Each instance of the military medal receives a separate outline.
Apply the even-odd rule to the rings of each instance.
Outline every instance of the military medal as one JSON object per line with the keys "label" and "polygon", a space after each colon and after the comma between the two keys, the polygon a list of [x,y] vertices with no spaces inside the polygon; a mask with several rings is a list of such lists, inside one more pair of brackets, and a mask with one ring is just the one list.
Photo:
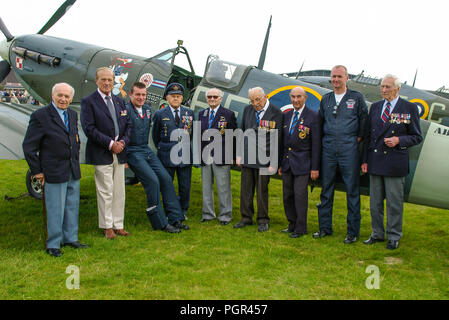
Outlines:
{"label": "military medal", "polygon": [[218,127],[219,125],[221,135],[224,135],[225,134],[225,130],[227,125],[227,122],[223,121],[219,121],[218,123]]}
{"label": "military medal", "polygon": [[300,131],[299,134],[299,138],[303,140],[304,139],[305,139],[307,135],[305,131]]}
{"label": "military medal", "polygon": [[274,130],[276,126],[276,122],[274,121],[270,121],[269,124],[269,126],[272,131],[273,128]]}
{"label": "military medal", "polygon": [[79,136],[80,135],[76,134],[76,142],[79,143]]}

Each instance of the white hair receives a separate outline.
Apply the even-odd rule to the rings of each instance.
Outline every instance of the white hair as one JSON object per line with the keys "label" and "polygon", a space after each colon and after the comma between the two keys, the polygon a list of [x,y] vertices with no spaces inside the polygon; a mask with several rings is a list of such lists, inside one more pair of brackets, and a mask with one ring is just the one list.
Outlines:
{"label": "white hair", "polygon": [[72,86],[67,83],[56,83],[52,88],[52,95],[53,95],[57,87],[61,85],[65,85],[69,87],[71,89],[72,93],[72,99],[75,93],[75,89]]}
{"label": "white hair", "polygon": [[394,75],[390,74],[388,74],[384,76],[383,80],[386,79],[393,79],[395,88],[401,88],[402,85],[398,77]]}
{"label": "white hair", "polygon": [[212,90],[216,90],[217,91],[219,96],[222,97],[223,97],[224,94],[223,93],[220,89],[216,88],[211,88],[206,92],[206,96],[208,96],[210,91]]}
{"label": "white hair", "polygon": [[265,95],[265,90],[264,92],[263,88],[259,87],[253,87],[255,88],[250,88],[248,92],[249,96],[252,92],[257,91],[262,95]]}

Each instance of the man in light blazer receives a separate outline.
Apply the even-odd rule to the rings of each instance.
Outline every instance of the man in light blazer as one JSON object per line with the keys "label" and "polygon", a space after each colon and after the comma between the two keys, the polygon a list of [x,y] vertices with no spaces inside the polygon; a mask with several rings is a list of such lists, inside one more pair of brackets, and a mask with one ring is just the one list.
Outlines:
{"label": "man in light blazer", "polygon": [[392,250],[397,249],[402,235],[403,207],[404,198],[405,178],[409,173],[409,165],[408,148],[421,143],[422,139],[419,116],[417,106],[399,97],[401,83],[397,77],[389,74],[383,78],[380,89],[383,100],[373,103],[370,109],[365,133],[362,164],[362,172],[370,174],[370,206],[372,233],[369,239],[363,242],[368,245],[384,241],[385,236],[384,221],[384,199],[386,199],[386,206],[387,220],[386,235],[388,240],[386,248]]}
{"label": "man in light blazer", "polygon": [[[279,149],[281,145],[282,111],[270,102],[262,87],[256,87],[249,90],[249,94],[250,104],[245,107],[243,114],[241,128],[244,133],[247,129],[253,130],[254,136],[249,135],[243,138],[243,153],[240,155],[240,147],[238,146],[236,161],[237,165],[241,167],[241,199],[240,203],[241,221],[234,225],[234,228],[242,228],[253,223],[252,218],[254,214],[254,209],[253,200],[255,191],[257,188],[257,220],[259,232],[266,232],[269,228],[268,203],[268,183],[271,175],[277,172],[279,165]],[[260,157],[270,149],[269,159],[268,164]],[[266,131],[266,139],[259,139],[259,131]],[[256,160],[253,156],[254,154],[251,150],[251,146],[255,146]],[[278,139],[274,139],[274,145],[271,144],[272,137],[276,138],[276,134]]]}
{"label": "man in light blazer", "polygon": [[126,161],[125,146],[129,143],[131,124],[124,101],[111,93],[114,85],[114,73],[111,68],[101,67],[96,70],[96,83],[98,87],[93,93],[81,100],[81,124],[87,138],[86,153],[86,163],[94,165],[99,223],[99,228],[103,229],[106,239],[114,239],[117,235],[124,236],[131,235],[124,228],[125,189],[124,168]]}
{"label": "man in light blazer", "polygon": [[75,111],[68,109],[74,95],[74,89],[68,83],[57,83],[52,90],[52,103],[35,111],[30,117],[29,125],[23,143],[23,151],[30,168],[31,174],[44,185],[45,202],[47,214],[47,225],[48,237],[46,241],[46,251],[50,256],[59,257],[63,254],[60,249],[61,244],[65,246],[70,246],[77,249],[89,247],[78,241],[79,196],[81,175],[79,162],[80,142],[77,123],[78,117]]}
{"label": "man in light blazer", "polygon": [[[199,112],[199,119],[201,122],[201,154],[202,164],[201,168],[203,201],[202,206],[202,217],[201,222],[209,221],[216,218],[214,207],[214,179],[217,186],[217,192],[219,203],[219,214],[218,219],[221,225],[228,225],[232,218],[231,176],[230,171],[234,158],[234,152],[233,148],[226,148],[226,130],[234,130],[237,128],[235,112],[223,107],[221,103],[223,96],[223,92],[216,88],[210,88],[206,94],[206,99],[210,107]],[[209,156],[206,147],[215,141],[215,137],[206,138],[214,133],[222,139],[216,146],[221,150],[212,149]]]}
{"label": "man in light blazer", "polygon": [[283,114],[283,140],[282,161],[278,173],[282,176],[283,184],[283,194],[284,210],[289,223],[288,227],[282,231],[290,234],[290,238],[297,238],[307,234],[308,189],[307,188],[309,179],[315,180],[319,178],[319,174],[321,151],[321,119],[318,113],[308,108],[305,104],[308,95],[302,87],[295,87],[290,92],[290,98],[292,102],[293,109]]}

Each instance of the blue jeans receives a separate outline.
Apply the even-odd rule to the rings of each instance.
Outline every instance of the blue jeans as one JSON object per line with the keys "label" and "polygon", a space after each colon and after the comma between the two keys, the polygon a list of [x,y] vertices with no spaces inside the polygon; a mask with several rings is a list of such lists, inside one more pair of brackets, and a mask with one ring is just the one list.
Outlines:
{"label": "blue jeans", "polygon": [[[166,215],[167,215],[169,224],[173,224],[178,221],[183,221],[184,219],[179,202],[173,184],[172,180],[166,169],[165,169],[157,156],[147,147],[138,148],[128,147],[127,152],[128,164],[144,187],[147,197],[148,208],[156,207],[159,211],[159,213],[163,213],[160,199],[162,194],[162,200]],[[159,214],[161,219],[165,219],[165,214]],[[167,221],[162,221],[162,225],[166,226]]]}
{"label": "blue jeans", "polygon": [[78,241],[78,228],[79,206],[80,180],[74,180],[72,173],[68,182],[62,183],[51,183],[45,182],[45,201],[47,213],[47,229],[48,233],[47,248],[60,248],[61,243],[70,243]]}

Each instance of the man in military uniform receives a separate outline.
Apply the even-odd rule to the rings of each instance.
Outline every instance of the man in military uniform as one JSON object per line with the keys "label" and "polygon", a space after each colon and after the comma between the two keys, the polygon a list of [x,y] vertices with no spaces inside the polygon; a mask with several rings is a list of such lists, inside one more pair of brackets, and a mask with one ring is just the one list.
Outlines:
{"label": "man in military uniform", "polygon": [[[147,92],[145,83],[137,82],[133,84],[130,93],[130,102],[126,105],[132,125],[130,140],[126,150],[128,164],[144,187],[147,197],[147,206],[146,213],[154,230],[161,230],[171,233],[177,233],[186,226],[181,222],[185,219],[175,192],[171,177],[161,163],[159,159],[148,146],[148,142],[152,117],[150,105],[145,104]],[[165,211],[168,217],[168,221],[161,204],[161,192]]]}
{"label": "man in military uniform", "polygon": [[304,89],[300,87],[295,87],[290,92],[290,97],[294,108],[283,114],[283,146],[281,166],[277,172],[282,176],[283,184],[283,200],[286,217],[289,223],[288,228],[282,231],[289,233],[291,238],[297,238],[302,236],[307,233],[308,190],[307,187],[309,179],[316,180],[319,176],[319,170],[321,151],[321,120],[319,114],[306,106],[307,95]]}
{"label": "man in military uniform", "polygon": [[362,163],[362,172],[370,174],[370,206],[372,233],[369,239],[363,242],[368,245],[384,241],[385,234],[384,225],[384,199],[386,199],[387,222],[386,233],[388,241],[387,248],[393,250],[398,248],[400,239],[402,235],[403,206],[404,198],[405,178],[409,172],[409,165],[408,148],[421,143],[422,139],[419,116],[416,105],[400,98],[399,93],[401,86],[399,79],[392,75],[388,75],[383,78],[380,89],[383,100],[373,103],[370,109],[365,134]]}
{"label": "man in military uniform", "polygon": [[[166,99],[169,105],[163,109],[155,112],[153,123],[153,130],[152,134],[154,143],[157,149],[157,154],[164,167],[173,179],[176,173],[178,181],[179,198],[183,214],[185,217],[189,207],[192,165],[192,154],[191,143],[193,128],[194,114],[192,110],[181,105],[183,98],[184,87],[178,83],[171,83],[166,90]],[[178,148],[172,151],[173,148]]]}
{"label": "man in military uniform", "polygon": [[346,67],[338,65],[331,70],[331,80],[334,91],[324,95],[321,101],[319,111],[323,124],[321,177],[322,181],[321,202],[318,206],[319,230],[313,234],[313,238],[321,238],[333,234],[332,221],[333,201],[337,170],[339,169],[347,194],[347,235],[343,243],[354,243],[359,235],[361,218],[360,209],[360,164],[358,146],[363,136],[363,131],[367,116],[367,106],[361,93],[347,88],[346,84],[349,78]]}

